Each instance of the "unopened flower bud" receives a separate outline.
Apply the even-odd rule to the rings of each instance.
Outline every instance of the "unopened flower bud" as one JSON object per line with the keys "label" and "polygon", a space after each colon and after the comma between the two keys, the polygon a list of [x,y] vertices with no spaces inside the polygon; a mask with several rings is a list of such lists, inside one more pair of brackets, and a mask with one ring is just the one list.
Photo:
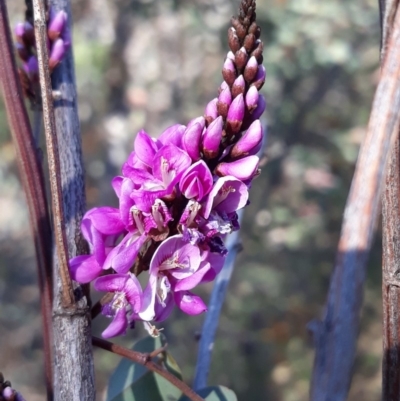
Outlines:
{"label": "unopened flower bud", "polygon": [[49,65],[50,71],[54,70],[54,69],[61,61],[65,54],[66,50],[63,39],[59,38],[58,37],[53,44],[50,55],[49,60]]}
{"label": "unopened flower bud", "polygon": [[224,63],[222,73],[224,79],[230,87],[232,85],[236,78],[236,71],[234,62],[231,59],[227,58]]}
{"label": "unopened flower bud", "polygon": [[27,62],[25,63],[24,64],[24,69],[30,79],[34,81],[38,79],[38,61],[36,57],[37,56],[31,56]]}
{"label": "unopened flower bud", "polygon": [[250,56],[254,56],[257,60],[259,64],[261,64],[263,60],[263,55],[262,57],[263,49],[263,43],[261,40],[257,39],[256,43],[257,47],[253,51]]}
{"label": "unopened flower bud", "polygon": [[263,130],[261,125],[260,120],[255,120],[239,140],[232,148],[230,154],[232,158],[236,158],[249,155],[249,154],[253,154],[256,152],[255,149],[258,150],[260,144],[261,144],[263,137]]}
{"label": "unopened flower bud", "polygon": [[210,159],[214,158],[218,155],[219,147],[221,142],[222,136],[223,122],[223,118],[220,116],[209,125],[204,134],[203,139],[202,148],[203,146],[203,152],[206,157]]}
{"label": "unopened flower bud", "polygon": [[259,93],[256,87],[255,86],[251,86],[247,92],[245,101],[247,108],[251,114],[252,113],[254,109],[255,110],[258,104],[259,97]]}
{"label": "unopened flower bud", "polygon": [[243,75],[240,75],[235,81],[232,86],[232,95],[234,99],[236,97],[240,94],[244,93],[245,89],[245,81],[243,77]]}
{"label": "unopened flower bud", "polygon": [[238,50],[235,54],[235,63],[238,70],[240,71],[244,68],[247,63],[248,59],[248,55],[245,48],[243,46],[242,48]]}
{"label": "unopened flower bud", "polygon": [[188,122],[186,129],[188,129],[194,125],[196,124],[200,124],[201,125],[201,129],[203,129],[205,125],[205,118],[201,116],[193,119]]}
{"label": "unopened flower bud", "polygon": [[247,31],[246,29],[239,20],[238,18],[234,17],[231,20],[232,26],[235,28],[236,32],[237,35],[240,40],[243,40],[246,35]]}
{"label": "unopened flower bud", "polygon": [[207,123],[208,125],[218,117],[218,113],[217,106],[218,98],[215,98],[207,104],[204,117]]}
{"label": "unopened flower bud", "polygon": [[263,113],[265,111],[266,105],[266,101],[264,96],[260,94],[259,97],[257,106],[255,110],[253,111],[252,116],[252,117],[254,120],[259,118]]}
{"label": "unopened flower bud", "polygon": [[250,33],[248,34],[247,34],[244,40],[243,45],[247,52],[251,52],[254,48],[255,42],[256,42],[256,38],[254,34]]}
{"label": "unopened flower bud", "polygon": [[227,116],[229,107],[232,101],[232,97],[230,89],[227,85],[224,90],[223,89],[218,98],[217,106],[218,114],[224,118]]}
{"label": "unopened flower bud", "polygon": [[183,135],[182,140],[182,147],[188,154],[194,162],[200,159],[200,146],[201,138],[204,126],[204,122],[203,124],[196,122],[186,129]]}
{"label": "unopened flower bud", "polygon": [[235,61],[235,56],[233,52],[231,51],[228,52],[226,57],[231,60],[234,61]]}
{"label": "unopened flower bud", "polygon": [[217,175],[222,176],[232,176],[242,181],[246,181],[251,179],[257,174],[258,170],[259,158],[253,155],[231,162],[225,162],[221,163],[217,166],[215,171]]}
{"label": "unopened flower bud", "polygon": [[17,24],[15,27],[14,32],[16,36],[18,42],[22,44],[23,44],[23,36],[25,32],[25,27],[23,22],[19,22],[21,23],[17,23]]}
{"label": "unopened flower bud", "polygon": [[67,20],[67,13],[63,10],[60,11],[56,13],[52,11],[50,13],[50,19],[48,27],[48,34],[49,38],[53,41],[57,40],[61,35],[66,26]]}
{"label": "unopened flower bud", "polygon": [[238,37],[236,33],[236,31],[232,26],[228,31],[228,44],[232,52],[234,53],[240,49],[240,42]]}
{"label": "unopened flower bud", "polygon": [[8,386],[4,388],[2,392],[2,395],[6,401],[11,400],[15,398],[15,391],[10,387]]}
{"label": "unopened flower bud", "polygon": [[259,65],[258,68],[256,75],[251,85],[256,87],[259,91],[263,85],[265,81],[266,73],[265,67],[263,65]]}
{"label": "unopened flower bud", "polygon": [[229,108],[227,119],[227,124],[231,132],[235,134],[239,132],[241,127],[245,111],[245,103],[243,98],[243,94],[240,94],[233,100]]}
{"label": "unopened flower bud", "polygon": [[15,31],[14,30],[18,42],[28,47],[33,46],[35,42],[34,35],[34,29],[32,25],[29,22],[25,21],[25,22],[16,24]]}
{"label": "unopened flower bud", "polygon": [[254,34],[257,40],[260,36],[261,31],[260,28],[254,20],[250,26],[248,30],[248,32]]}
{"label": "unopened flower bud", "polygon": [[158,140],[163,145],[167,145],[172,144],[178,147],[181,147],[182,143],[182,137],[187,127],[183,125],[179,124],[174,124],[163,131],[163,133],[159,136]]}
{"label": "unopened flower bud", "polygon": [[258,71],[258,64],[257,60],[253,55],[248,61],[246,66],[244,70],[244,77],[247,82],[251,83],[256,76]]}
{"label": "unopened flower bud", "polygon": [[229,88],[229,85],[224,81],[223,81],[220,86],[218,92],[219,94],[224,90],[227,88]]}

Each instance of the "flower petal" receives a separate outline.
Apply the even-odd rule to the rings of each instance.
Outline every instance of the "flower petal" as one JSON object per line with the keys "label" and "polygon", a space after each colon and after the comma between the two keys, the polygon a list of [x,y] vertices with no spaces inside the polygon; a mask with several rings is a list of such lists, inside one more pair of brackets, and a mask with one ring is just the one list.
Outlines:
{"label": "flower petal", "polygon": [[81,255],[71,259],[69,265],[70,273],[73,280],[78,282],[82,284],[90,282],[99,276],[103,270],[101,265],[96,261],[95,255]]}
{"label": "flower petal", "polygon": [[107,328],[102,333],[102,337],[105,338],[110,338],[126,334],[126,332],[128,325],[128,320],[126,315],[126,311],[123,307],[117,311],[115,316],[113,320]]}
{"label": "flower petal", "polygon": [[174,298],[177,305],[182,311],[190,315],[197,315],[206,311],[207,311],[207,307],[203,300],[198,296],[188,291],[179,291],[174,294]]}
{"label": "flower petal", "polygon": [[122,292],[124,289],[127,282],[130,276],[126,274],[111,274],[105,276],[99,277],[94,283],[94,287],[97,291],[108,292]]}

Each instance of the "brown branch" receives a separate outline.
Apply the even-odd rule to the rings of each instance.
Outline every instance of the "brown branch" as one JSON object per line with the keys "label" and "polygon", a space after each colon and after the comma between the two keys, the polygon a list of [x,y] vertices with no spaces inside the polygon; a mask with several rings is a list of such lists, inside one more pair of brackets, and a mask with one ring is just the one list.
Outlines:
{"label": "brown branch", "polygon": [[350,386],[359,327],[359,318],[362,300],[366,261],[372,242],[382,187],[389,151],[394,142],[399,125],[400,93],[400,15],[397,11],[378,86],[375,95],[366,136],[361,147],[352,184],[345,211],[334,272],[331,279],[324,319],[314,327],[316,351],[311,389],[311,401],[345,401]]}
{"label": "brown branch", "polygon": [[18,162],[21,177],[27,200],[36,253],[41,310],[43,321],[43,339],[45,359],[45,369],[47,397],[50,401],[53,397],[52,377],[51,316],[52,290],[52,256],[51,251],[52,237],[43,174],[31,128],[23,100],[23,96],[13,52],[13,45],[11,37],[5,0],[0,0],[0,81]]}
{"label": "brown branch", "polygon": [[[383,349],[382,380],[382,399],[386,401],[396,401],[400,399],[400,277],[400,244],[399,240],[400,230],[400,153],[399,132],[397,132],[397,138],[389,159],[386,181],[386,186],[383,196],[382,208],[383,220],[383,247],[382,286],[383,308]],[[381,0],[381,22],[382,36],[381,59],[384,59],[387,46],[386,41],[393,29],[393,18],[398,8],[398,0]]]}
{"label": "brown branch", "polygon": [[131,350],[105,340],[93,336],[92,341],[93,345],[113,353],[124,357],[134,362],[142,365],[163,377],[180,390],[186,396],[193,401],[205,401],[197,394],[188,386],[171,373],[155,363],[151,360],[152,354],[146,354]]}
{"label": "brown branch", "polygon": [[48,160],[50,185],[52,201],[52,207],[54,223],[54,233],[59,266],[62,283],[63,303],[65,307],[72,307],[75,303],[72,284],[69,274],[68,263],[68,248],[65,230],[62,189],[60,162],[58,148],[58,140],[56,134],[52,90],[48,63],[47,40],[47,27],[45,15],[45,5],[43,0],[33,0],[34,23],[40,82],[43,112],[44,128]]}

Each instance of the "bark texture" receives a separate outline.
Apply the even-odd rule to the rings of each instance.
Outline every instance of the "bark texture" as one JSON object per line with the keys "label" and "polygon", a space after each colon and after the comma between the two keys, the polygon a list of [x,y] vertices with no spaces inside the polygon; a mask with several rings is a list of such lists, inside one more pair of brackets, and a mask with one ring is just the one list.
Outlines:
{"label": "bark texture", "polygon": [[[383,221],[383,256],[382,287],[383,309],[383,334],[382,399],[386,401],[400,401],[400,239],[400,205],[399,201],[400,191],[400,153],[399,131],[391,153],[388,165],[385,188],[382,205]],[[394,17],[398,8],[399,0],[380,0],[382,37],[381,60],[385,59],[388,39],[393,29]]]}
{"label": "bark texture", "polygon": [[[57,258],[55,255],[54,278],[53,324],[55,355],[54,378],[54,391],[56,400],[69,401],[90,401],[95,400],[94,370],[91,337],[90,303],[81,287],[74,283],[75,295],[77,301],[73,308],[66,308],[62,301],[62,285]],[[71,49],[62,62],[56,69],[52,75],[53,90],[60,91],[61,98],[54,102],[55,123],[59,149],[60,163],[62,174],[62,189],[64,217],[69,257],[86,253],[86,246],[80,230],[80,223],[86,208],[84,182],[84,171],[82,157],[80,130],[77,108],[77,98],[73,57]],[[70,25],[72,20],[70,4],[70,0],[51,0],[51,5],[56,11],[65,10],[68,14],[68,18]]]}

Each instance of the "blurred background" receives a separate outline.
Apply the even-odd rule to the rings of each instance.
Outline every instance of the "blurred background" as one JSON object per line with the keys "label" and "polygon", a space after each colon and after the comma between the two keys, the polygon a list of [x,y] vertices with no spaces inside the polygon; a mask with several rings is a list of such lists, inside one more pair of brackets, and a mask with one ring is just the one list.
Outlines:
{"label": "blurred background", "polygon": [[[268,102],[268,157],[261,174],[252,187],[251,204],[246,210],[241,234],[244,250],[239,256],[222,315],[215,345],[209,383],[226,385],[234,390],[240,400],[307,401],[313,358],[313,344],[306,325],[323,312],[345,202],[360,142],[364,135],[378,73],[379,47],[378,0],[360,0],[356,2],[339,0],[257,0],[257,15],[265,45],[266,83],[263,90]],[[230,17],[237,12],[239,0],[73,0],[74,28],[74,51],[87,182],[87,207],[117,204],[110,183],[131,150],[135,135],[142,127],[154,137],[174,123],[183,123],[202,114],[206,103],[214,97],[222,80],[221,69],[227,49],[226,35]],[[44,396],[42,370],[41,327],[33,250],[24,195],[20,186],[14,153],[3,107],[0,99],[0,369],[30,401],[42,400]],[[381,359],[381,300],[380,239],[378,235],[369,263],[357,357],[349,400],[380,401]],[[203,316],[189,317],[177,311],[164,326],[170,349],[189,384],[193,378],[197,347],[196,335],[201,329]],[[107,379],[120,359],[103,351],[95,350],[98,399],[102,401]],[[23,19],[24,1],[7,1],[12,24]],[[139,329],[116,341],[128,346],[145,334]],[[93,331],[99,335],[108,322],[100,316],[94,323]],[[199,290],[207,301],[213,286],[205,285]]]}

